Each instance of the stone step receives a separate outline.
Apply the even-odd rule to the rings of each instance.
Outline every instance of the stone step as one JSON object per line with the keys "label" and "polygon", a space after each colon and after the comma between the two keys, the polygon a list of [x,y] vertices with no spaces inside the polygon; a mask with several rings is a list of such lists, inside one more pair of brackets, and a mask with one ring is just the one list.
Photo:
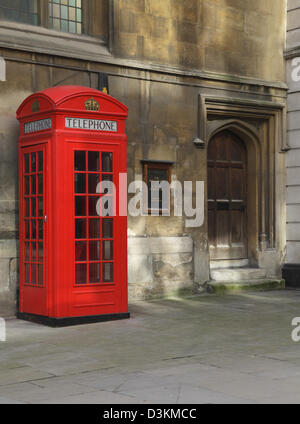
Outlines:
{"label": "stone step", "polygon": [[211,260],[210,263],[210,269],[215,269],[234,268],[247,268],[249,265],[249,260],[247,259],[242,259],[238,260]]}
{"label": "stone step", "polygon": [[210,272],[211,280],[218,281],[238,282],[246,280],[251,280],[264,279],[266,276],[266,272],[264,269],[254,268],[223,268],[221,269],[212,269]]}
{"label": "stone step", "polygon": [[211,281],[207,283],[207,289],[208,293],[219,295],[232,294],[236,294],[247,291],[263,291],[280,290],[285,289],[285,280],[267,279],[256,279],[258,280],[239,281],[241,282],[231,281]]}

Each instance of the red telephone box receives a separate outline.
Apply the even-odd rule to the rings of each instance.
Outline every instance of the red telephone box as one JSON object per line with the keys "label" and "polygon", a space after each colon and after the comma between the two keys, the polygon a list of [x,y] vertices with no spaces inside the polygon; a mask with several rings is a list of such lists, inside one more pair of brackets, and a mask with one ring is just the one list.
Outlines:
{"label": "red telephone box", "polygon": [[20,273],[19,318],[56,326],[129,318],[127,295],[127,218],[120,213],[122,206],[119,200],[126,202],[126,185],[120,186],[120,176],[126,175],[127,169],[125,122],[128,115],[127,107],[112,97],[94,89],[76,86],[62,86],[44,90],[28,97],[16,112],[20,123],[19,156],[20,216]]}

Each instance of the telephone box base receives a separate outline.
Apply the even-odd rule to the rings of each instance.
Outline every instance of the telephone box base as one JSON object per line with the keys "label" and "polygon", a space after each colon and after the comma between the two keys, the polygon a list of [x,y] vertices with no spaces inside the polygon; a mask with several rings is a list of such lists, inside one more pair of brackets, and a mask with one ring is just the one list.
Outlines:
{"label": "telephone box base", "polygon": [[126,319],[130,319],[130,313],[109,314],[92,316],[73,317],[59,318],[52,318],[33,314],[17,312],[17,318],[23,320],[32,322],[44,325],[51,327],[63,327],[101,322],[117,320]]}

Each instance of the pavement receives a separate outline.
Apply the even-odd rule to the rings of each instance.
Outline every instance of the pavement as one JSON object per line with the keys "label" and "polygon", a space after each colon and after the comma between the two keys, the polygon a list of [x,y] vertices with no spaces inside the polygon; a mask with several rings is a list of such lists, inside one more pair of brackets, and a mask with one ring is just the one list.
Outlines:
{"label": "pavement", "polygon": [[0,404],[28,403],[41,404],[138,404],[161,403],[188,404],[300,403],[300,344],[291,339],[292,318],[300,316],[300,291],[278,291],[222,296],[209,295],[134,303],[130,305],[131,319],[126,320],[55,329],[15,319],[6,320],[7,342],[0,342]]}

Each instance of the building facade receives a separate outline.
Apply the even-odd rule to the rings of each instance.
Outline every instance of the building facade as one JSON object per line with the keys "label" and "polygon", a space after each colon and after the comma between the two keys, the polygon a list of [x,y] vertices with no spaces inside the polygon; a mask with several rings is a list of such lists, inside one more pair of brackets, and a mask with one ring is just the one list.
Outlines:
{"label": "building facade", "polygon": [[[286,5],[284,0],[188,0],[74,0],[62,1],[30,0],[26,2],[1,1],[0,6],[0,54],[1,58],[0,105],[0,141],[0,310],[2,315],[15,313],[18,296],[18,126],[15,115],[18,106],[29,94],[49,87],[68,84],[102,88],[103,74],[108,76],[109,94],[128,106],[129,116],[127,123],[128,149],[128,182],[160,180],[193,182],[193,196],[196,203],[196,181],[203,181],[205,189],[204,222],[195,227],[186,226],[187,216],[128,216],[128,271],[130,299],[144,299],[199,290],[211,280],[222,279],[227,270],[234,280],[242,275],[247,280],[280,279],[282,266],[285,261],[285,208],[286,96],[284,52],[286,25]],[[130,202],[135,194],[129,194]]]}
{"label": "building facade", "polygon": [[285,55],[286,60],[287,80],[289,91],[288,90],[287,127],[288,133],[287,142],[290,149],[287,155],[286,161],[287,169],[287,246],[286,263],[284,267],[284,276],[289,287],[299,287],[300,283],[300,222],[299,218],[300,214],[300,179],[299,175],[300,167],[300,141],[299,137],[300,133],[299,115],[300,106],[300,26],[298,21],[300,14],[300,1],[294,0],[288,0],[287,5],[287,39]]}

